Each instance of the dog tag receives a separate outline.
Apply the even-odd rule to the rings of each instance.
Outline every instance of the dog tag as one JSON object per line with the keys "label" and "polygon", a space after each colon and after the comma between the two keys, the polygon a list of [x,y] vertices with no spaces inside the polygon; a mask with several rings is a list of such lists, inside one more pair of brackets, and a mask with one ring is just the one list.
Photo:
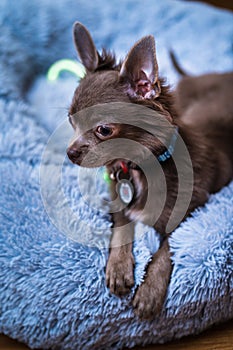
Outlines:
{"label": "dog tag", "polygon": [[133,187],[130,181],[125,179],[122,179],[118,184],[118,191],[120,198],[121,199],[123,203],[128,204],[132,201],[133,195],[134,192]]}

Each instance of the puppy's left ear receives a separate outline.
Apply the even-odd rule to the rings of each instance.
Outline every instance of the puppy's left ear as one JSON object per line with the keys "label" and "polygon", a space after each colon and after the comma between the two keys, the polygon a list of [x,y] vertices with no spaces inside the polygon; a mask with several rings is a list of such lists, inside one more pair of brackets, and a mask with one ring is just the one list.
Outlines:
{"label": "puppy's left ear", "polygon": [[128,93],[133,97],[139,97],[145,99],[150,99],[155,98],[159,96],[161,91],[160,84],[158,78],[158,66],[156,57],[155,44],[154,37],[150,35],[143,38],[135,44],[128,54],[122,65],[120,72],[120,77],[125,80],[129,82],[130,86]]}
{"label": "puppy's left ear", "polygon": [[91,72],[95,71],[98,65],[98,53],[96,49],[95,45],[89,32],[85,26],[79,22],[75,22],[73,28],[73,32],[74,42],[78,53],[81,60],[87,71]]}

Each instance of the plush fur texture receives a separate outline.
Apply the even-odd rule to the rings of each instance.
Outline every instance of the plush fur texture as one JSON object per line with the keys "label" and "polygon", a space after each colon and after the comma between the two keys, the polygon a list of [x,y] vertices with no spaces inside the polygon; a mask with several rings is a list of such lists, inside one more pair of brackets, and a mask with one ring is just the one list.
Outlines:
{"label": "plush fur texture", "polygon": [[[131,294],[121,299],[110,294],[105,285],[105,267],[107,262],[110,233],[110,223],[107,206],[104,201],[109,193],[101,175],[94,170],[77,172],[77,168],[67,161],[63,164],[67,144],[72,132],[67,120],[65,107],[69,106],[71,94],[76,84],[75,79],[62,79],[52,84],[46,80],[45,72],[54,61],[65,56],[75,58],[71,37],[71,26],[77,17],[95,29],[95,42],[117,48],[122,54],[138,38],[144,35],[143,31],[159,33],[160,41],[160,69],[168,74],[170,81],[176,82],[177,77],[169,62],[166,42],[169,38],[182,60],[184,67],[195,73],[204,73],[214,66],[216,70],[228,71],[232,68],[231,51],[232,14],[199,4],[165,1],[154,7],[154,1],[149,2],[150,12],[143,2],[134,2],[135,12],[133,21],[122,20],[132,14],[132,5],[127,1],[121,3],[121,16],[119,16],[119,7],[108,1],[89,2],[65,1],[53,2],[46,0],[34,1],[30,4],[25,0],[16,3],[2,0],[0,4],[0,17],[4,25],[0,34],[1,47],[0,72],[0,117],[1,130],[0,147],[1,151],[0,172],[0,259],[1,263],[0,284],[0,331],[27,344],[32,348],[53,349],[117,349],[167,341],[191,334],[196,334],[216,323],[224,321],[233,317],[232,243],[233,193],[232,184],[210,197],[208,203],[194,212],[171,236],[170,243],[174,267],[163,313],[153,321],[140,321],[135,315],[132,308],[133,289]],[[140,285],[144,279],[145,269],[153,254],[159,248],[159,237],[153,229],[138,224],[133,250],[135,261],[135,285]],[[41,163],[42,154],[49,141],[50,148],[44,163],[46,192],[49,203],[42,202]],[[34,76],[38,78],[25,96],[25,88]],[[208,34],[208,41],[203,34],[212,22],[216,24]],[[194,56],[195,44],[198,37],[200,54]],[[65,196],[58,201],[59,183]],[[66,215],[67,207],[72,209],[75,216]],[[148,19],[141,28],[141,15]],[[80,188],[73,186],[79,177]],[[58,137],[50,143],[52,134]],[[187,43],[186,34],[191,38]]]}

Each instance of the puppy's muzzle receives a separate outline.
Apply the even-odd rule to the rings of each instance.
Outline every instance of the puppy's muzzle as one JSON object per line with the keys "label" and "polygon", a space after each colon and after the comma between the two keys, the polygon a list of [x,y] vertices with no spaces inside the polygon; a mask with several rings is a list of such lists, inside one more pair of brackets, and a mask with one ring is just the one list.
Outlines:
{"label": "puppy's muzzle", "polygon": [[67,154],[69,159],[74,163],[76,164],[80,164],[83,158],[87,152],[88,147],[87,146],[83,146],[78,148],[74,145],[71,145],[67,150]]}

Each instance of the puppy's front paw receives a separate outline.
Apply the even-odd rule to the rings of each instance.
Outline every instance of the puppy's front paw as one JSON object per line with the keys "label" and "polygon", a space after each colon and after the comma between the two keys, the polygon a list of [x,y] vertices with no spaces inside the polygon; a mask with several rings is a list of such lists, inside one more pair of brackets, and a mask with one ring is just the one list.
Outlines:
{"label": "puppy's front paw", "polygon": [[139,287],[136,292],[133,301],[133,305],[135,309],[135,313],[142,319],[151,319],[158,315],[162,310],[163,305],[166,297],[167,289],[169,282],[171,274],[172,268],[168,243],[169,242],[165,241],[161,248],[155,253],[151,262],[149,263],[145,280]]}
{"label": "puppy's front paw", "polygon": [[152,319],[161,312],[164,302],[166,294],[166,288],[162,289],[160,288],[156,285],[156,281],[151,282],[146,278],[144,282],[139,286],[135,294],[133,301],[133,306],[135,310],[135,313],[142,319]]}
{"label": "puppy's front paw", "polygon": [[120,254],[111,253],[107,264],[106,273],[106,283],[111,293],[115,294],[119,296],[129,293],[134,284],[134,259],[132,253],[123,256]]}

